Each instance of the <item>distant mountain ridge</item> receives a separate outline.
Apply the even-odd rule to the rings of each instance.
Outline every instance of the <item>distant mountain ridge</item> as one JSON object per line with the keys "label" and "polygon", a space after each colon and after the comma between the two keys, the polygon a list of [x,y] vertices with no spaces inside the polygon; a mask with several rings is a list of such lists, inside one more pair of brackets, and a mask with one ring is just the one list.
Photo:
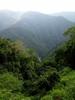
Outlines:
{"label": "distant mountain ridge", "polygon": [[61,16],[67,19],[72,22],[75,22],[75,12],[59,12],[61,13],[52,14],[55,16]]}
{"label": "distant mountain ridge", "polygon": [[[32,48],[40,55],[38,56],[42,56],[42,57],[46,55],[47,53],[58,45],[65,40],[65,38],[63,34],[66,29],[74,25],[75,25],[75,23],[72,22],[68,20],[61,16],[53,16],[40,13],[36,12],[26,12],[28,13],[24,13],[19,15],[20,17],[20,18],[18,21],[16,16],[16,19],[17,21],[13,21],[14,23],[10,25],[8,25],[10,26],[0,31],[0,36],[9,38],[14,39],[18,39],[24,42],[25,46],[31,48]],[[11,17],[13,16],[11,16],[10,19],[12,19]],[[16,15],[15,13],[14,16]]]}

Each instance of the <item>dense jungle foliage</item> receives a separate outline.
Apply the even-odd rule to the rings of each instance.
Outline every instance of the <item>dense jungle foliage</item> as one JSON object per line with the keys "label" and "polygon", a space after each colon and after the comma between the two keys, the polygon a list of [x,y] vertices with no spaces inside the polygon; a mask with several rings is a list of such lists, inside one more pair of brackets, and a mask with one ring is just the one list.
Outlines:
{"label": "dense jungle foliage", "polygon": [[72,27],[67,30],[64,35],[68,36],[68,40],[63,44],[53,51],[46,59],[42,59],[31,49],[29,49],[24,47],[22,42],[18,41],[13,41],[9,39],[1,38],[0,39],[0,100],[75,100],[75,27]]}

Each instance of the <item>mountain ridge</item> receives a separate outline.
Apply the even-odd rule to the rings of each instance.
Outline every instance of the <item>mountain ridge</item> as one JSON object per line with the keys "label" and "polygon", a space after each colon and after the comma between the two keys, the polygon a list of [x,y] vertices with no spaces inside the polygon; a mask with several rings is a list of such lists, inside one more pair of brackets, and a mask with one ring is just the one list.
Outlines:
{"label": "mountain ridge", "polygon": [[75,22],[75,12],[61,12],[53,14],[55,16],[61,16],[67,19],[72,22]]}
{"label": "mountain ridge", "polygon": [[23,13],[20,19],[21,20],[19,20],[8,28],[7,28],[2,31],[0,31],[0,36],[1,36],[13,39],[18,39],[24,42],[24,43],[27,47],[32,48],[41,56],[45,56],[48,52],[54,48],[59,44],[65,40],[65,38],[63,34],[66,29],[74,25],[74,23],[68,20],[61,16],[62,17],[58,16],[55,16],[44,14],[37,12],[25,12],[27,13]]}

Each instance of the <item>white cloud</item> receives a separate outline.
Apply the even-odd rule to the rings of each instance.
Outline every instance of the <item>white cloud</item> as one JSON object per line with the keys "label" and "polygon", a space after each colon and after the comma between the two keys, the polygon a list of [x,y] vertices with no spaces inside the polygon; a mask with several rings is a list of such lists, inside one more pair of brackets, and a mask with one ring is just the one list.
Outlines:
{"label": "white cloud", "polygon": [[75,0],[0,0],[0,10],[5,9],[17,11],[31,11],[29,10],[33,11],[37,11],[45,13],[52,13],[64,11],[75,11]]}

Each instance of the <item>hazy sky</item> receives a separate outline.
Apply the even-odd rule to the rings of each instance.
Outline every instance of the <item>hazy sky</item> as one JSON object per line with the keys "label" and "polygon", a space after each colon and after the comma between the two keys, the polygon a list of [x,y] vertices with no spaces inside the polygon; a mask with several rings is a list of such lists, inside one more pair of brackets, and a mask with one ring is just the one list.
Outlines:
{"label": "hazy sky", "polygon": [[75,11],[75,0],[0,0],[0,10],[7,10],[22,11],[36,11],[49,14],[52,13],[60,12],[65,11]]}

